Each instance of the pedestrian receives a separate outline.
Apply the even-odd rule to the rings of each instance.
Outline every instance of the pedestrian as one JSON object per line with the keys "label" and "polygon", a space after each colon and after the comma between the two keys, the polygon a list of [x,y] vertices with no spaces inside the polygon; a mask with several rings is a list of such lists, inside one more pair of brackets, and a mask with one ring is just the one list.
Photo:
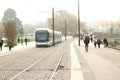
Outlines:
{"label": "pedestrian", "polygon": [[94,46],[96,48],[97,41],[95,37],[93,38]]}
{"label": "pedestrian", "polygon": [[88,47],[90,38],[88,37],[90,36],[86,36],[84,41],[85,47],[85,51],[88,52]]}
{"label": "pedestrian", "polygon": [[106,47],[108,47],[108,42],[107,40]]}
{"label": "pedestrian", "polygon": [[83,40],[83,36],[81,36],[81,42]]}
{"label": "pedestrian", "polygon": [[25,38],[25,42],[27,46],[27,38]]}
{"label": "pedestrian", "polygon": [[103,39],[104,45],[105,49],[108,45],[108,42],[106,38]]}
{"label": "pedestrian", "polygon": [[93,38],[91,34],[90,36],[91,44],[93,42]]}
{"label": "pedestrian", "polygon": [[100,44],[102,43],[100,39],[97,40],[98,48],[100,48]]}
{"label": "pedestrian", "polygon": [[20,38],[18,38],[18,43],[20,43]]}
{"label": "pedestrian", "polygon": [[12,40],[8,40],[9,51],[10,50],[11,52],[11,49],[13,46]]}
{"label": "pedestrian", "polygon": [[0,41],[0,46],[2,52],[3,41],[4,42],[2,39],[2,37]]}

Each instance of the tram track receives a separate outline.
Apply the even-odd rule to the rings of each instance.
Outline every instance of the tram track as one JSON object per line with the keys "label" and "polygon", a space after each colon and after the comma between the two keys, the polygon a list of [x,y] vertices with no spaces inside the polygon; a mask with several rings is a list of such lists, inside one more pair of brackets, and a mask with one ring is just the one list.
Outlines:
{"label": "tram track", "polygon": [[[59,45],[59,46],[57,46],[53,49],[52,50],[46,53],[46,55],[43,56],[42,57],[34,62],[35,62],[28,66],[29,66],[22,70],[23,70],[16,74],[16,75],[15,75],[8,80],[20,80],[21,77],[20,77],[22,74],[25,74],[26,72],[28,72],[32,70],[32,67],[36,66],[36,63],[38,65],[39,63],[41,63],[42,60],[44,60],[46,58],[51,56],[49,56],[52,52],[56,52],[59,51],[59,49],[61,48],[62,52],[58,53],[58,54],[60,54],[60,58],[57,61],[56,60],[52,62],[55,62],[55,67],[51,69],[48,69],[49,70],[49,73],[45,74],[46,75],[46,77],[38,77],[38,78],[42,78],[42,80],[52,80],[54,77],[56,72],[57,72],[57,69],[58,69],[62,59],[65,53],[66,48],[65,48],[65,45]],[[68,42],[66,42],[65,44],[68,44]],[[45,69],[44,71],[47,70]],[[55,55],[56,53],[54,53]],[[47,78],[47,79],[44,79]],[[51,74],[53,74],[51,75]],[[64,50],[64,51],[63,50]],[[59,56],[58,56],[59,57]],[[49,63],[48,64],[49,64]],[[26,80],[26,79],[25,79]],[[27,79],[28,80],[28,79]],[[31,80],[32,80],[32,79]],[[41,79],[40,80],[41,80]]]}
{"label": "tram track", "polygon": [[29,71],[29,69],[39,62],[41,61],[50,54],[53,50],[52,50],[47,53],[45,54],[47,55],[43,55],[40,59],[37,60],[26,68],[20,72],[10,79],[11,80],[13,80],[17,77],[23,73],[27,71]]}
{"label": "tram track", "polygon": [[[36,51],[36,49],[35,50],[33,49],[32,52],[31,51],[29,51],[29,49],[28,49],[28,52],[26,52],[24,49],[23,51],[17,52],[17,54],[16,54],[16,52],[12,53],[12,55],[6,55],[6,56],[4,56],[4,57],[0,58],[0,62],[2,60],[6,61],[3,64],[0,65],[0,69],[5,66],[14,63],[15,61],[18,61],[19,58],[21,58],[21,57],[28,57]],[[22,52],[26,52],[27,53],[21,54]],[[8,62],[9,60],[10,62]],[[42,49],[39,49],[42,50]],[[14,53],[15,53],[15,54]],[[17,55],[17,56],[16,56]],[[11,56],[12,56],[12,57]],[[11,58],[10,57],[11,57]],[[5,63],[6,62],[6,63]]]}
{"label": "tram track", "polygon": [[[21,69],[15,69],[19,66],[15,67],[14,66],[16,64],[20,65],[18,64],[21,60],[21,62],[27,60],[25,59],[31,57],[29,56],[33,56],[36,58],[33,58],[34,60],[35,61],[39,59],[40,58],[41,58],[42,55],[43,56],[46,52],[44,51],[48,51],[52,48],[47,48],[43,49],[41,48],[37,48],[39,49],[34,49],[31,51],[32,50],[28,50],[28,52],[22,51],[20,53],[16,54],[7,55],[3,57],[0,58],[1,59],[5,59],[3,60],[7,59],[6,60],[3,65],[0,66],[0,79],[5,80],[11,80],[9,78],[9,74],[8,76],[6,75],[5,74],[7,74],[6,72],[4,75],[5,76],[7,77],[3,77],[3,79],[1,74],[5,72],[6,71],[7,72],[8,71],[13,71],[17,70],[19,72],[20,71],[24,71]],[[36,55],[40,55],[40,56],[41,57],[37,57],[36,56]],[[23,59],[22,60],[20,59],[22,56]],[[11,66],[12,64],[13,65],[12,67],[14,68],[11,68]],[[39,53],[34,53],[36,51]],[[26,61],[29,61],[30,63],[29,59]],[[25,63],[21,63],[22,65]],[[21,53],[26,52],[23,54]],[[43,54],[38,54],[41,53]],[[15,72],[14,74],[16,74]],[[17,61],[19,62],[16,62]]]}
{"label": "tram track", "polygon": [[[57,72],[60,68],[58,67],[63,67],[61,69],[65,67],[63,66],[61,66],[63,57],[64,57],[66,53],[66,49],[69,49],[67,48],[69,47],[65,46],[64,45],[62,53],[59,59],[57,64],[54,69],[51,76],[50,76],[48,80],[55,80],[56,76],[56,74],[59,72]],[[66,44],[68,44],[67,42]],[[70,77],[70,76],[69,75],[69,77]]]}
{"label": "tram track", "polygon": [[57,64],[49,80],[53,80],[54,76],[57,71],[59,67],[63,57],[65,53],[65,47],[62,54],[63,55],[61,55]]}

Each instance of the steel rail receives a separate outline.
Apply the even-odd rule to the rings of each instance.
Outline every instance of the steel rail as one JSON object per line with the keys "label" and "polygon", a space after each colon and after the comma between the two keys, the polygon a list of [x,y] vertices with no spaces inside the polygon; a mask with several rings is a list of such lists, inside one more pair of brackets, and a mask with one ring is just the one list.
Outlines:
{"label": "steel rail", "polygon": [[[9,64],[14,63],[15,60],[8,63],[5,63],[6,64],[0,65],[0,69],[5,66],[10,64]],[[16,51],[16,52],[14,52],[13,54],[15,53],[16,54],[16,52],[22,52],[22,51]],[[21,55],[19,57],[21,57],[27,54]],[[18,57],[14,58],[14,59],[18,59]],[[36,50],[35,50],[36,51]],[[28,53],[27,53],[28,54]]]}
{"label": "steel rail", "polygon": [[44,59],[46,58],[44,57],[46,57],[50,54],[52,54],[50,53],[59,47],[61,46],[57,46],[56,48],[51,50],[52,51],[47,52],[46,55],[45,55],[41,58],[36,61],[27,67],[17,74],[8,80],[13,80],[19,76],[26,71],[32,67],[36,64]]}
{"label": "steel rail", "polygon": [[[64,49],[63,53],[60,57],[58,62],[54,70],[53,71],[53,72],[50,78],[49,79],[49,80],[53,80],[54,77],[59,67],[62,60],[65,53],[65,49],[67,48],[62,48]],[[65,47],[65,46],[64,45],[64,47]]]}

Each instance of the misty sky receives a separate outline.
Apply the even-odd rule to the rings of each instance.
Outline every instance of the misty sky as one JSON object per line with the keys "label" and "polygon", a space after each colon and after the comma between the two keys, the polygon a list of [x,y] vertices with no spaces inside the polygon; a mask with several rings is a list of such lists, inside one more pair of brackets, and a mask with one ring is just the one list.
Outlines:
{"label": "misty sky", "polygon": [[[11,8],[15,10],[17,14],[17,17],[20,18],[21,21],[26,22],[33,23],[31,22],[36,22],[45,21],[49,16],[50,18],[52,14],[51,12],[53,7],[54,7],[56,11],[63,10],[65,10],[77,16],[78,0],[2,0],[0,3],[0,20],[3,16],[4,12],[7,8]],[[119,7],[120,9],[119,0],[79,0],[80,2],[80,16],[81,20],[86,21],[94,21],[98,19],[115,20],[117,20],[120,16],[120,14]],[[47,11],[49,12],[46,12]]]}
{"label": "misty sky", "polygon": [[[0,14],[0,18],[2,18],[5,10],[8,8],[11,8],[15,10],[17,14],[17,17],[21,19],[20,20],[24,21],[25,22],[34,22],[39,21],[37,22],[41,21],[45,21],[47,18],[52,16],[52,8],[54,7],[56,11],[62,10],[66,10],[70,12],[71,14],[71,12],[76,14],[77,12],[75,11],[77,11],[76,7],[77,9],[76,3],[77,5],[77,2],[73,0],[64,0],[66,1],[62,0],[3,0],[1,4],[0,2],[0,9],[1,13]],[[74,6],[71,6],[72,5]]]}
{"label": "misty sky", "polygon": [[114,21],[118,20],[119,17],[120,19],[120,12],[119,8],[120,8],[119,0],[79,0],[81,1],[80,5],[81,3],[81,9],[80,7],[81,13],[81,19],[83,20],[90,21],[94,21],[99,19],[110,20]]}

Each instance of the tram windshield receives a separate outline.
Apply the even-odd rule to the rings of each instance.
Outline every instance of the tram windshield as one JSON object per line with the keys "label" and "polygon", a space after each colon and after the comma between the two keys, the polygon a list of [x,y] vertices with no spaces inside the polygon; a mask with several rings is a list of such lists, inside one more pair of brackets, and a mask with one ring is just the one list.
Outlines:
{"label": "tram windshield", "polygon": [[36,34],[36,39],[39,41],[46,41],[48,37],[48,32],[46,31],[38,31]]}

